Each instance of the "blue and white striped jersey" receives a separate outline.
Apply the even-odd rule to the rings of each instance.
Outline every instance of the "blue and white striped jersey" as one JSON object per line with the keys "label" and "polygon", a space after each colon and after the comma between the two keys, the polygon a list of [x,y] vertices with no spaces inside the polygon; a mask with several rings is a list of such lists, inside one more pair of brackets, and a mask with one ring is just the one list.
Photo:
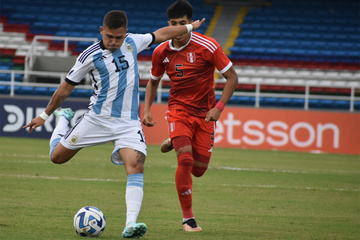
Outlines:
{"label": "blue and white striped jersey", "polygon": [[90,99],[89,109],[93,110],[94,112],[103,116],[114,117],[139,120],[139,74],[137,60],[137,54],[150,46],[155,38],[152,34],[127,34],[123,44],[119,49],[114,52],[105,49],[101,41],[92,45],[82,52],[77,59],[75,64],[66,77],[66,81],[72,84],[79,84],[86,74],[90,74],[93,82],[94,92]]}

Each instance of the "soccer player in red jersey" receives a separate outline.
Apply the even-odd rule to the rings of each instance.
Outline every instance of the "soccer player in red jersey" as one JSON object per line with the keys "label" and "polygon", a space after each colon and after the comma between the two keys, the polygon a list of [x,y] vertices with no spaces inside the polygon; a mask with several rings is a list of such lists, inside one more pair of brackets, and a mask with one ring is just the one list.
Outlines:
{"label": "soccer player in red jersey", "polygon": [[[184,231],[193,232],[203,231],[197,224],[192,209],[192,174],[196,177],[202,176],[207,169],[213,149],[215,129],[216,122],[219,118],[224,107],[231,97],[238,82],[237,75],[229,58],[225,55],[220,46],[214,39],[195,32],[191,32],[192,13],[193,9],[189,2],[185,0],[178,0],[168,8],[167,13],[169,20],[169,26],[177,26],[184,25],[189,28],[187,33],[159,45],[154,51],[152,58],[151,78],[147,85],[146,91],[143,122],[145,126],[151,127],[155,125],[150,109],[155,98],[159,81],[166,70],[171,82],[170,97],[168,103],[168,110],[165,117],[168,123],[168,128],[172,145],[176,151],[178,164],[175,176],[175,181],[183,216],[183,222],[182,227]],[[214,88],[214,73],[216,67],[225,78],[226,82],[220,100],[216,103]]]}

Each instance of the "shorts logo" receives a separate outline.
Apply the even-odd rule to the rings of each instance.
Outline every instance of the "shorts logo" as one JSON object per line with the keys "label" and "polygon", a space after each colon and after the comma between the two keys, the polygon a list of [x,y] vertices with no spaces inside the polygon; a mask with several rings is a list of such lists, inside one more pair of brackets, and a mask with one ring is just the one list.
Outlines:
{"label": "shorts logo", "polygon": [[187,61],[191,63],[194,63],[196,61],[196,57],[195,53],[191,52],[189,53],[187,53]]}
{"label": "shorts logo", "polygon": [[78,136],[77,135],[73,135],[70,140],[70,143],[74,145],[75,144],[76,144],[78,140]]}
{"label": "shorts logo", "polygon": [[172,133],[175,129],[175,122],[172,122],[170,125],[170,130]]}

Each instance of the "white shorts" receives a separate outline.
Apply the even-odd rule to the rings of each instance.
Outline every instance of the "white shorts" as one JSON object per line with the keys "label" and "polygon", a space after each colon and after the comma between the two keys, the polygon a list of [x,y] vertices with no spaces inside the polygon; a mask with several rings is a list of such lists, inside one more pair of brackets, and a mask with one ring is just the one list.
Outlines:
{"label": "white shorts", "polygon": [[119,149],[124,148],[130,148],[142,152],[146,157],[147,152],[145,138],[140,120],[135,120],[112,117],[105,117],[97,114],[92,111],[89,111],[82,116],[76,123],[61,139],[61,144],[68,149],[75,150],[83,148],[107,143],[108,142],[113,142],[114,146],[114,150],[112,154],[111,159],[114,164],[119,164],[123,165],[123,162],[118,152]]}

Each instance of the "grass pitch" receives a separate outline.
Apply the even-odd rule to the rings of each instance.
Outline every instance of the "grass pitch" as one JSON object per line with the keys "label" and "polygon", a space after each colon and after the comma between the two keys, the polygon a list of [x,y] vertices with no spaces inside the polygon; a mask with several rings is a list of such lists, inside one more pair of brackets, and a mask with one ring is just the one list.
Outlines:
{"label": "grass pitch", "polygon": [[[181,222],[182,216],[174,182],[176,160],[174,152],[164,154],[160,152],[159,147],[149,145],[145,168],[145,192],[143,204],[138,220],[148,225],[148,230],[143,239],[278,239],[300,239],[360,239],[360,156],[261,151],[215,148],[209,169],[202,178],[194,178],[193,197],[194,212],[198,223],[205,231],[198,233],[185,233],[181,231]],[[126,176],[124,166],[114,166],[110,160],[113,144],[107,144],[81,150],[70,162],[62,165],[53,165],[48,156],[48,140],[13,138],[0,137],[0,239],[51,239],[83,239],[76,235],[72,225],[74,214],[83,206],[92,205],[101,209],[106,216],[107,226],[100,239],[120,239],[125,222],[125,194]]]}

